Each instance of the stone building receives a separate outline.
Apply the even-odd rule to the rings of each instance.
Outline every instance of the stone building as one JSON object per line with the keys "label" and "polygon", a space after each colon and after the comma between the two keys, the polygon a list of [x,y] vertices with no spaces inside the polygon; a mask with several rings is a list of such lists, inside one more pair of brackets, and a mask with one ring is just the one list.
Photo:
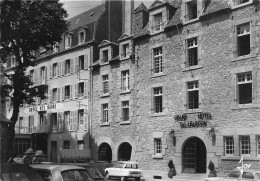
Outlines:
{"label": "stone building", "polygon": [[259,1],[249,0],[242,1],[238,0],[231,1],[227,0],[219,1],[198,0],[162,1],[156,0],[148,9],[142,4],[134,10],[133,21],[133,39],[136,61],[136,110],[136,121],[135,158],[143,169],[160,170],[168,170],[167,162],[172,159],[178,173],[206,173],[208,164],[211,160],[219,170],[224,172],[242,165],[238,162],[243,157],[244,163],[252,163],[251,167],[260,167],[259,161],[260,151],[260,81],[259,44]]}
{"label": "stone building", "polygon": [[[98,45],[105,39],[112,41],[116,41],[122,34],[122,1],[106,1],[102,4],[68,20],[70,24],[68,31],[64,33],[62,42],[53,47],[51,51],[41,49],[39,53],[39,57],[36,61],[36,66],[28,68],[27,72],[36,86],[46,95],[47,99],[41,98],[35,98],[35,105],[23,105],[20,110],[19,119],[16,124],[15,151],[17,155],[22,155],[30,146],[35,150],[41,149],[48,156],[48,160],[56,162],[66,161],[78,159],[91,159],[91,145],[93,140],[91,136],[90,103],[91,71],[88,66],[98,59],[99,55]],[[7,117],[11,117],[12,111],[12,103],[11,99],[7,99]],[[12,71],[12,67],[16,65],[14,56],[7,66],[6,71]]]}

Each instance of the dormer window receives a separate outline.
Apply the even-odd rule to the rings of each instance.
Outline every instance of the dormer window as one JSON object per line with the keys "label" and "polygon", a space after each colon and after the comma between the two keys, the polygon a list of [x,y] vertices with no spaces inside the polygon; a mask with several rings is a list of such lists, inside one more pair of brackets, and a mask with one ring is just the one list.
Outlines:
{"label": "dormer window", "polygon": [[103,58],[103,63],[109,62],[108,61],[108,50],[103,50],[102,54]]}
{"label": "dormer window", "polygon": [[52,47],[53,52],[58,52],[59,50],[59,43],[55,43]]}
{"label": "dormer window", "polygon": [[71,46],[71,39],[72,39],[70,35],[69,35],[65,37],[65,49],[72,47]]}
{"label": "dormer window", "polygon": [[198,17],[197,8],[197,0],[192,0],[194,1],[190,1],[186,3],[186,14],[185,18],[186,16],[186,21],[189,21],[197,18]]}
{"label": "dormer window", "polygon": [[123,44],[122,47],[122,56],[123,58],[127,57],[127,56],[129,53],[129,44],[127,43],[128,44]]}
{"label": "dormer window", "polygon": [[159,31],[162,30],[162,24],[163,26],[162,17],[162,13],[157,13],[159,14],[155,14],[154,17],[154,29],[155,31]]}
{"label": "dormer window", "polygon": [[81,44],[85,42],[85,32],[86,31],[83,30],[79,31],[78,36],[78,44]]}

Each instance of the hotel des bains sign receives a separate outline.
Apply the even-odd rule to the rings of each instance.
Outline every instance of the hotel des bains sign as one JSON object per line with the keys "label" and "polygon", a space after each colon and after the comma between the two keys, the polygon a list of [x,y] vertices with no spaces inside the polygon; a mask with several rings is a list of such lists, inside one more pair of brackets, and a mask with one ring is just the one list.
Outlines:
{"label": "hotel des bains sign", "polygon": [[207,112],[202,112],[197,114],[197,119],[189,120],[188,115],[189,114],[183,114],[175,115],[174,117],[175,121],[178,121],[180,125],[180,126],[183,130],[184,128],[201,127],[207,127],[208,123],[208,121],[212,119],[212,117],[211,113]]}

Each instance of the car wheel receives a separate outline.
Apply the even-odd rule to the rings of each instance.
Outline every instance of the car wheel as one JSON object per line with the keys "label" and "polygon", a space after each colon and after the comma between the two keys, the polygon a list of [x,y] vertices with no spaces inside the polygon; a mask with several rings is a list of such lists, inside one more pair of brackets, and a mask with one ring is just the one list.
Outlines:
{"label": "car wheel", "polygon": [[125,181],[127,179],[125,177],[121,177],[121,181]]}
{"label": "car wheel", "polygon": [[105,179],[110,179],[109,173],[107,171],[105,177],[107,178]]}
{"label": "car wheel", "polygon": [[140,177],[138,177],[134,179],[137,181],[140,181]]}

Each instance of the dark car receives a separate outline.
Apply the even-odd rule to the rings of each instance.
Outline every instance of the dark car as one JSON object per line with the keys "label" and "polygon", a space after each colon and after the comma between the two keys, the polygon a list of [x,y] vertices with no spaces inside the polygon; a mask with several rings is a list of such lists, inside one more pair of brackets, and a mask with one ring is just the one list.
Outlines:
{"label": "dark car", "polygon": [[1,166],[1,171],[2,169],[1,175],[2,173],[0,180],[7,181],[42,181],[41,177],[40,177],[34,169],[29,166],[24,164],[6,163],[2,163]]}
{"label": "dark car", "polygon": [[97,170],[96,166],[90,164],[80,163],[75,163],[71,164],[74,165],[86,168],[87,171],[90,176],[93,180],[104,181],[106,180],[102,175],[98,169]]}

